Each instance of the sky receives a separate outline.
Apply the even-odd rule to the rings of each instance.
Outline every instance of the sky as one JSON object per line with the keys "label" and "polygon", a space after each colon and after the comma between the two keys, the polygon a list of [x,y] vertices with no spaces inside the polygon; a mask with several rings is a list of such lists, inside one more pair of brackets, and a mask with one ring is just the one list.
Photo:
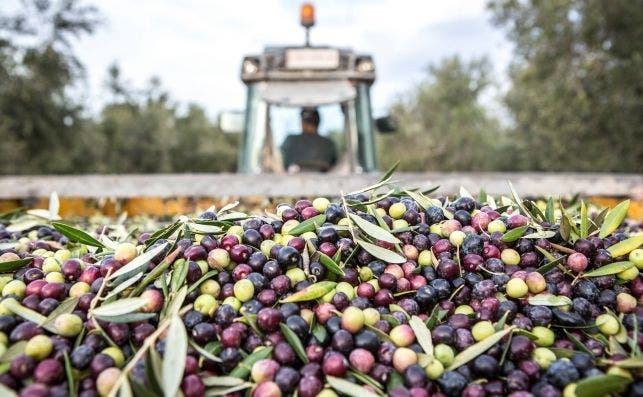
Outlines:
{"label": "sky", "polygon": [[[174,100],[180,103],[194,102],[204,107],[213,119],[221,110],[241,110],[245,102],[245,89],[239,78],[241,60],[244,55],[258,53],[267,45],[302,44],[305,34],[299,23],[300,1],[288,0],[237,1],[207,0],[96,0],[105,21],[94,35],[82,38],[73,48],[87,69],[88,89],[86,96],[92,109],[97,110],[108,97],[105,85],[108,66],[117,61],[125,79],[136,87],[143,87],[151,76],[158,76]],[[496,79],[501,83],[506,80],[506,70],[511,54],[511,48],[502,31],[492,25],[484,1],[476,0],[351,0],[320,0],[315,3],[317,24],[311,31],[312,45],[330,45],[351,48],[359,52],[372,54],[376,65],[377,79],[371,91],[375,115],[383,115],[390,104],[425,76],[427,64],[455,54],[467,59],[487,55],[492,62]]]}

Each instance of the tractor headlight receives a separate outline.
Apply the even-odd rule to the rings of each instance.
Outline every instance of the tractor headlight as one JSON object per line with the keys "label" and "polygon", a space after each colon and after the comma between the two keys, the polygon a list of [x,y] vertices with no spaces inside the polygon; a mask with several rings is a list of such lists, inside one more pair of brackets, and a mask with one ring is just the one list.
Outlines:
{"label": "tractor headlight", "polygon": [[243,60],[242,67],[242,72],[245,74],[253,74],[258,72],[259,68],[259,63],[257,59],[248,58]]}
{"label": "tractor headlight", "polygon": [[370,58],[362,58],[357,61],[356,66],[356,70],[361,73],[373,72],[374,70],[374,64],[372,59]]}

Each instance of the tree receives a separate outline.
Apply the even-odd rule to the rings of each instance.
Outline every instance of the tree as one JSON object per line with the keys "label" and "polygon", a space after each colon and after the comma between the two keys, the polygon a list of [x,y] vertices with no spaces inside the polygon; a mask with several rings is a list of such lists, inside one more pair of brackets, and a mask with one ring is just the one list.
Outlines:
{"label": "tree", "polygon": [[495,156],[490,152],[495,150],[499,128],[498,122],[487,115],[485,108],[480,103],[480,96],[489,85],[489,62],[483,59],[464,62],[456,56],[444,60],[439,64],[433,64],[428,67],[428,77],[413,90],[403,95],[401,99],[393,105],[392,112],[399,120],[399,130],[397,134],[389,136],[380,136],[378,144],[380,163],[380,168],[385,169],[399,159],[400,163],[399,169],[411,171],[446,170],[473,170],[490,169],[496,160]]}
{"label": "tree", "polygon": [[641,73],[643,69],[643,1],[577,0],[546,1],[510,0],[492,0],[489,5],[496,23],[507,28],[509,38],[515,43],[515,55],[510,74],[512,85],[505,98],[505,102],[513,117],[514,127],[511,135],[516,143],[514,150],[517,168],[550,171],[568,170],[589,171],[616,171],[639,172],[643,171],[643,80]]}
{"label": "tree", "polygon": [[69,172],[76,153],[69,150],[70,142],[76,141],[82,131],[81,105],[72,98],[69,91],[83,73],[82,67],[70,49],[71,38],[92,32],[98,22],[96,10],[92,7],[82,6],[77,0],[44,1],[26,0],[21,2],[22,8],[14,15],[0,14],[0,137],[2,144],[0,151],[0,164],[3,173],[44,173]]}

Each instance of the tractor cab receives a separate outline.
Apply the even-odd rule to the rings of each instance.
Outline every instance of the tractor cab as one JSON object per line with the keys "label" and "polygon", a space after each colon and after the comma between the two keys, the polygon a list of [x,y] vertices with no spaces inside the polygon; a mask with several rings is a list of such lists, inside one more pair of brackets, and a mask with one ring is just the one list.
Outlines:
{"label": "tractor cab", "polygon": [[[383,132],[391,132],[396,128],[390,118],[372,119],[370,88],[375,79],[375,66],[371,56],[357,53],[349,49],[326,46],[312,46],[309,42],[309,30],[314,24],[314,8],[309,4],[303,4],[301,11],[301,23],[306,29],[306,43],[302,46],[267,47],[261,54],[244,57],[241,68],[241,78],[247,88],[247,98],[243,122],[238,171],[247,174],[313,171],[319,172],[356,173],[376,171],[376,160],[374,138],[374,123]],[[315,119],[307,116],[316,113],[318,120],[316,131],[305,124]],[[335,152],[333,157],[328,154],[330,148]],[[321,152],[324,161],[318,161]]]}

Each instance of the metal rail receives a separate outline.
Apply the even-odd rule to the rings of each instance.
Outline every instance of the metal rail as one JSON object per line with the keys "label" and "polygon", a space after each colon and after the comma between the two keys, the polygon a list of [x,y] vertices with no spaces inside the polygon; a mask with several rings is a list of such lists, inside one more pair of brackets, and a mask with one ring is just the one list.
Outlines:
{"label": "metal rail", "polygon": [[[152,175],[118,175],[10,176],[0,177],[0,200],[46,197],[55,190],[60,197],[93,198],[113,198],[154,197],[159,198],[182,197],[245,197],[249,196],[286,197],[336,196],[340,191],[349,192],[372,184],[378,181],[382,174],[344,175],[318,174],[279,175],[275,174],[257,175],[217,174],[156,174]],[[393,177],[402,186],[424,188],[440,186],[439,193],[456,193],[462,185],[474,194],[483,187],[488,194],[509,194],[507,181],[511,181],[521,196],[566,196],[577,194],[584,196],[629,197],[639,200],[643,199],[643,175],[626,174],[576,173],[478,173],[455,172],[451,173],[398,173]]]}

